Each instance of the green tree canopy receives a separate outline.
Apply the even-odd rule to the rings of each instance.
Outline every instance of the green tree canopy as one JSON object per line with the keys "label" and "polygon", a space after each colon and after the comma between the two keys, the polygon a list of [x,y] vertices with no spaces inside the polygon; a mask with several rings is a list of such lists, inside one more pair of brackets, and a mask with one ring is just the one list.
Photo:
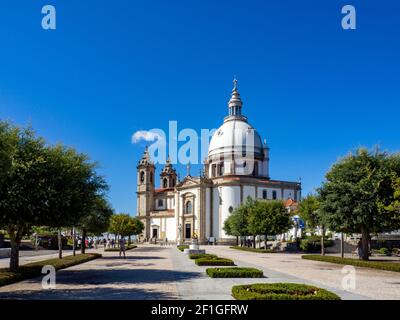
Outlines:
{"label": "green tree canopy", "polygon": [[368,247],[370,234],[395,230],[399,228],[399,213],[383,209],[389,205],[395,194],[393,186],[393,175],[400,176],[400,163],[398,155],[392,155],[376,150],[372,152],[362,148],[357,150],[355,154],[351,154],[334,164],[326,176],[326,180],[318,191],[320,196],[321,214],[328,227],[333,230],[342,232],[362,234],[362,258],[366,260],[370,257]]}
{"label": "green tree canopy", "polygon": [[250,233],[257,235],[276,235],[284,233],[288,231],[292,227],[292,223],[291,219],[290,214],[284,205],[282,201],[276,200],[256,200],[252,206],[248,220],[249,225],[248,226]]}
{"label": "green tree canopy", "polygon": [[15,271],[19,263],[19,245],[23,235],[32,226],[66,227],[74,225],[86,214],[90,211],[97,197],[104,194],[107,189],[104,179],[96,174],[94,164],[90,163],[86,155],[76,153],[73,149],[58,145],[53,147],[46,144],[42,137],[37,137],[31,128],[22,128],[2,123],[3,134],[0,135],[0,139],[6,139],[7,135],[13,138],[6,141],[13,144],[9,146],[11,161],[11,166],[4,174],[0,187],[0,225],[4,226],[10,236],[11,250],[10,268]]}
{"label": "green tree canopy", "polygon": [[110,232],[116,235],[121,235],[119,236],[124,237],[136,234],[137,226],[138,225],[134,218],[130,217],[129,214],[119,213],[121,214],[116,214],[112,216],[111,217],[109,227],[109,232]]}
{"label": "green tree canopy", "polygon": [[303,198],[299,204],[298,212],[301,219],[306,222],[307,228],[314,230],[319,226],[321,225],[321,221],[320,216],[318,211],[320,206],[319,201],[317,196],[312,194],[310,194]]}

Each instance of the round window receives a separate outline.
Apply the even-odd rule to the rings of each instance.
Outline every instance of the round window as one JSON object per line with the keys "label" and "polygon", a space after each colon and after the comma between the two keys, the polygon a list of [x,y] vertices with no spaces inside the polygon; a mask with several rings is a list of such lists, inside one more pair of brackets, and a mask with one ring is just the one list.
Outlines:
{"label": "round window", "polygon": [[231,205],[228,210],[229,210],[230,213],[232,213],[234,209],[233,208]]}

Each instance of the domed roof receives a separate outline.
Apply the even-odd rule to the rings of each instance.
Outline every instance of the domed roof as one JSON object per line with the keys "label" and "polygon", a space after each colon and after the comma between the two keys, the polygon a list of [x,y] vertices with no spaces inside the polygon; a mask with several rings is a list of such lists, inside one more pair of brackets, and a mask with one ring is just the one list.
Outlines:
{"label": "domed roof", "polygon": [[228,103],[229,115],[224,119],[224,123],[214,134],[210,142],[208,155],[209,157],[220,156],[224,154],[235,154],[239,156],[247,155],[251,154],[255,156],[263,156],[263,146],[261,138],[257,131],[247,122],[247,118],[242,115],[242,108],[243,104],[237,88],[237,81],[235,77],[233,81],[234,85],[229,102]]}
{"label": "domed roof", "polygon": [[248,123],[244,119],[228,118],[218,130],[213,135],[210,142],[208,156],[211,157],[228,153],[230,154],[234,153],[243,154],[244,152],[256,155],[263,155],[263,146],[261,138],[257,131]]}

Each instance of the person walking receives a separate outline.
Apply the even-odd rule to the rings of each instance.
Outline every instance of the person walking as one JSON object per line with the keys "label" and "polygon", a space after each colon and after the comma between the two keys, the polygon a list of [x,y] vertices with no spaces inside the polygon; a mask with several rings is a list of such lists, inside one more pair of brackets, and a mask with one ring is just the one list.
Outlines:
{"label": "person walking", "polygon": [[125,240],[122,236],[119,242],[119,256],[121,257],[122,252],[125,260],[126,257],[125,250],[126,250],[125,247]]}

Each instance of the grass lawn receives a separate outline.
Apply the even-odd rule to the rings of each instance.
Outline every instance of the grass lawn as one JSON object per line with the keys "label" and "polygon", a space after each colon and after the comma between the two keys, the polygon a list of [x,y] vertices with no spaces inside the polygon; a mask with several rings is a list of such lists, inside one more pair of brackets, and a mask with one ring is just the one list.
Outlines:
{"label": "grass lawn", "polygon": [[101,257],[101,254],[87,253],[89,254],[82,254],[74,256],[67,256],[62,259],[57,258],[39,261],[20,266],[17,272],[12,272],[8,269],[0,269],[0,286],[2,286],[38,276],[42,275],[41,271],[44,265],[52,265],[57,270],[63,269],[69,267],[87,262]]}
{"label": "grass lawn", "polygon": [[[118,252],[120,251],[119,247],[115,247],[117,248],[110,248],[103,250],[106,252]],[[135,245],[130,245],[128,246],[127,246],[125,251],[127,251],[137,248],[137,246]]]}
{"label": "grass lawn", "polygon": [[234,246],[230,247],[230,248],[238,250],[251,252],[264,253],[275,253],[278,252],[270,249],[263,249],[247,247]]}
{"label": "grass lawn", "polygon": [[302,259],[318,261],[325,262],[340,264],[345,265],[351,265],[359,267],[364,267],[384,270],[391,271],[400,272],[400,262],[396,263],[397,262],[383,261],[366,261],[355,259],[350,258],[346,258],[342,259],[341,257],[332,256],[310,255],[302,255]]}

